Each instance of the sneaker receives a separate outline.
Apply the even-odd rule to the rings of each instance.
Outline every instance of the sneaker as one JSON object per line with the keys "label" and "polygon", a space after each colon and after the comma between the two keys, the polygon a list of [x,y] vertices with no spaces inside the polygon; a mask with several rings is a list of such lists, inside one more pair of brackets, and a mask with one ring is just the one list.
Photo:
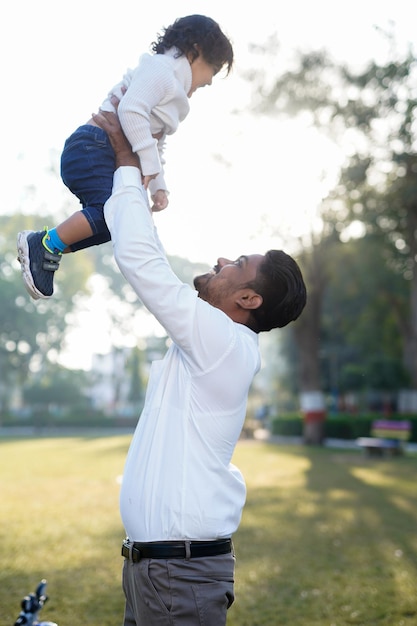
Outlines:
{"label": "sneaker", "polygon": [[45,246],[43,242],[48,235],[48,229],[37,232],[27,230],[18,233],[17,241],[18,259],[21,265],[22,275],[25,287],[28,292],[33,299],[49,299],[53,294],[53,284],[54,272],[58,269],[62,254],[49,251]]}

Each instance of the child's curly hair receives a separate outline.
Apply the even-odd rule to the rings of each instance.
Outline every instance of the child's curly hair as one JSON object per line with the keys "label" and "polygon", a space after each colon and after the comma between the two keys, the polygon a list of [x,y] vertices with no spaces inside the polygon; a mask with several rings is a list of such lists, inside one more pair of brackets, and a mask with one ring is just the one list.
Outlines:
{"label": "child's curly hair", "polygon": [[179,18],[171,25],[164,29],[163,34],[158,36],[157,40],[151,44],[151,50],[157,54],[162,54],[166,51],[174,46],[179,50],[179,55],[191,56],[191,61],[195,59],[199,56],[199,49],[205,61],[219,70],[226,66],[228,75],[233,65],[233,49],[229,40],[224,34],[217,23],[212,19],[208,17],[200,15],[193,15]]}

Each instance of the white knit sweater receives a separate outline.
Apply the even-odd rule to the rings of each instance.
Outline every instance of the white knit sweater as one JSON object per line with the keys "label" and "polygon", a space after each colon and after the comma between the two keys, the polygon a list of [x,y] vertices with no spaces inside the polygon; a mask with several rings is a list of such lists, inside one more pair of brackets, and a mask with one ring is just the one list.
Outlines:
{"label": "white knit sweater", "polygon": [[[120,100],[118,114],[123,130],[133,149],[139,156],[143,175],[159,174],[148,186],[151,194],[160,189],[167,190],[163,168],[165,161],[163,156],[166,136],[174,133],[189,112],[189,100],[187,95],[191,87],[192,76],[190,63],[184,55],[177,58],[178,49],[172,48],[164,54],[145,54],[141,56],[138,66],[133,70],[129,69],[119,83],[112,88],[100,108],[106,111],[116,111],[110,99],[113,94]],[[158,140],[153,136],[161,133],[162,135]],[[128,89],[123,95],[123,88]]]}

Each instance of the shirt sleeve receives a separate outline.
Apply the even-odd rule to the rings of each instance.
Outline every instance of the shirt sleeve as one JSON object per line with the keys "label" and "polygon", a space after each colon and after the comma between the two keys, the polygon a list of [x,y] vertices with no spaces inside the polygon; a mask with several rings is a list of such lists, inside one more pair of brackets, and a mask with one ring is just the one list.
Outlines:
{"label": "shirt sleeve", "polygon": [[120,167],[115,173],[112,195],[105,205],[104,211],[107,224],[110,231],[115,258],[120,270],[148,310],[152,313],[173,340],[197,368],[206,369],[212,366],[225,356],[232,348],[236,339],[235,323],[220,310],[201,300],[193,288],[179,280],[172,270],[158,236],[148,202],[146,192],[141,184],[139,169],[132,167]]}

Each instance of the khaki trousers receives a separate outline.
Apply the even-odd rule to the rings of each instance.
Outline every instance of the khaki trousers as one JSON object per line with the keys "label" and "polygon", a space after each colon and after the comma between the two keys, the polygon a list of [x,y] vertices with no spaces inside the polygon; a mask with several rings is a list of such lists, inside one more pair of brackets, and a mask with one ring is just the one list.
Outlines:
{"label": "khaki trousers", "polygon": [[126,559],[123,568],[123,588],[126,598],[124,626],[224,626],[226,622],[226,614],[234,599],[234,573],[235,559],[232,553],[201,558],[179,559],[143,559],[136,564]]}

